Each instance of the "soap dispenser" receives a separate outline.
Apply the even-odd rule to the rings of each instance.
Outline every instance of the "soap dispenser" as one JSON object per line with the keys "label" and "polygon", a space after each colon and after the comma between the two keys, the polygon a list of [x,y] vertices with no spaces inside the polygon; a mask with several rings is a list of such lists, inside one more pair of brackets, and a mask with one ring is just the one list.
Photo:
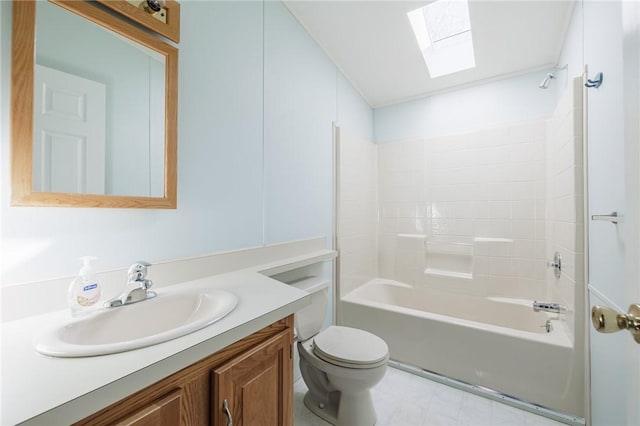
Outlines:
{"label": "soap dispenser", "polygon": [[68,292],[68,302],[72,316],[77,316],[94,310],[98,307],[97,303],[100,299],[102,294],[102,287],[100,282],[95,275],[90,262],[97,258],[89,256],[84,256],[80,258],[83,262],[83,266],[78,273],[78,275],[70,284]]}

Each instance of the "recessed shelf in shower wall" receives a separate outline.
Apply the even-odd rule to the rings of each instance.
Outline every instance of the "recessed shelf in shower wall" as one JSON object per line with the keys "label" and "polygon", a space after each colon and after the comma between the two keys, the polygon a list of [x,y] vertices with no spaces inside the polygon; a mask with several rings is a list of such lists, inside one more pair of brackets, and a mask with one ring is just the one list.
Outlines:
{"label": "recessed shelf in shower wall", "polygon": [[409,250],[417,252],[422,252],[426,239],[426,234],[421,234],[405,233],[403,234],[396,234],[397,249],[402,250]]}
{"label": "recessed shelf in shower wall", "polygon": [[513,239],[507,238],[481,237],[475,237],[473,240],[473,253],[477,256],[484,256],[503,257],[510,256],[513,251]]}
{"label": "recessed shelf in shower wall", "polygon": [[472,270],[473,245],[469,243],[442,241],[425,241],[425,260],[426,268],[423,273],[428,276],[441,277],[449,277],[469,280],[473,279]]}
{"label": "recessed shelf in shower wall", "polygon": [[426,268],[424,272],[425,275],[435,277],[441,277],[456,278],[468,280],[473,280],[473,275],[469,272],[460,272],[430,268]]}
{"label": "recessed shelf in shower wall", "polygon": [[486,243],[493,242],[504,243],[508,243],[513,242],[513,239],[507,238],[484,237],[474,237],[474,242]]}
{"label": "recessed shelf in shower wall", "polygon": [[415,234],[403,233],[405,234],[400,233],[402,234],[397,234],[397,237],[401,238],[405,238],[425,241],[427,236],[424,234]]}

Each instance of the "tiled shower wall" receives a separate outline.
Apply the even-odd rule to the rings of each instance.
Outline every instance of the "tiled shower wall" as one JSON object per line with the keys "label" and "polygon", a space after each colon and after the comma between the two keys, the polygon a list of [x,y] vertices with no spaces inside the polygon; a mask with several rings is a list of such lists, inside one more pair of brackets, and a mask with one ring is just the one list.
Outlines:
{"label": "tiled shower wall", "polygon": [[355,288],[377,276],[377,225],[378,219],[377,184],[377,164],[376,145],[370,141],[351,133],[347,129],[339,128],[338,160],[339,164],[338,175],[339,186],[338,191],[338,238],[337,245],[339,252],[338,265],[340,280],[340,296],[344,295]]}
{"label": "tiled shower wall", "polygon": [[[409,283],[424,283],[457,291],[486,295],[559,301],[574,311],[581,293],[583,259],[582,218],[582,117],[581,82],[577,81],[574,88],[559,103],[553,116],[547,119],[535,119],[461,134],[425,139],[374,144],[341,129],[340,144],[338,239],[341,296],[374,277],[382,277]],[[557,249],[563,256],[563,274],[558,281],[546,265]],[[573,329],[573,316],[569,316],[570,328]]]}
{"label": "tiled shower wall", "polygon": [[379,276],[415,283],[426,282],[477,293],[529,298],[545,296],[545,175],[546,120],[538,119],[524,122],[461,134],[422,140],[385,143],[378,146],[379,170],[378,177],[380,210],[379,243]]}
{"label": "tiled shower wall", "polygon": [[[582,318],[582,311],[584,303],[584,212],[583,186],[583,90],[581,77],[572,81],[564,95],[559,101],[553,116],[548,123],[548,134],[546,154],[547,172],[546,198],[547,202],[547,255],[550,260],[556,251],[562,255],[562,273],[558,280],[551,269],[547,271],[547,280],[553,294],[560,299],[559,302],[567,306],[573,315],[566,315],[570,330],[574,330],[575,318]],[[576,329],[576,336],[583,335]],[[581,320],[578,324],[582,326]]]}

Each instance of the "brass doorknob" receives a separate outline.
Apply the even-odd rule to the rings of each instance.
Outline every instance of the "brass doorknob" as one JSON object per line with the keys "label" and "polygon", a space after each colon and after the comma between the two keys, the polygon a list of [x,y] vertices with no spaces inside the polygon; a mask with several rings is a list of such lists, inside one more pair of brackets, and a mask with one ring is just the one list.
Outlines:
{"label": "brass doorknob", "polygon": [[611,333],[623,330],[629,330],[633,335],[636,342],[640,344],[640,304],[633,304],[629,306],[628,314],[621,314],[611,308],[603,307],[596,305],[592,306],[592,322],[594,327],[598,332],[605,333]]}

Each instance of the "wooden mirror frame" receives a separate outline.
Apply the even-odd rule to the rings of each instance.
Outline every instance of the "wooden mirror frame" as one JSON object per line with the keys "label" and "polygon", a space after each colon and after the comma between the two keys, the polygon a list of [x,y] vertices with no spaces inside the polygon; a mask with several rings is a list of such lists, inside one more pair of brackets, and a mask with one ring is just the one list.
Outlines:
{"label": "wooden mirror frame", "polygon": [[157,52],[165,57],[165,111],[164,182],[164,197],[127,196],[95,194],[40,192],[33,191],[33,152],[34,90],[36,4],[38,0],[19,0],[13,2],[12,33],[11,98],[11,132],[12,188],[11,205],[16,206],[130,208],[175,209],[177,204],[177,104],[178,50],[137,28],[84,1],[72,0],[48,0],[51,2],[118,34]]}

